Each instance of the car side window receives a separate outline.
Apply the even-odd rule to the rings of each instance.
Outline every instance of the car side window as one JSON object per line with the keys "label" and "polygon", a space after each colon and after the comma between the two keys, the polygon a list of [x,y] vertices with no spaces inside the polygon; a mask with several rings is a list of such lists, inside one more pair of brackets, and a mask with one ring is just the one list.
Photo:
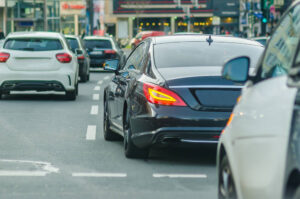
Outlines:
{"label": "car side window", "polygon": [[266,79],[283,75],[287,74],[289,70],[292,66],[292,64],[295,54],[299,42],[300,28],[300,4],[292,9],[287,13],[279,26],[274,33],[270,41],[263,59],[259,75],[259,79],[263,80]]}
{"label": "car side window", "polygon": [[141,43],[134,51],[128,59],[124,67],[125,70],[129,70],[133,69],[134,70],[140,70],[142,65],[141,63],[142,63],[144,55],[144,50],[145,52],[146,45],[145,43]]}

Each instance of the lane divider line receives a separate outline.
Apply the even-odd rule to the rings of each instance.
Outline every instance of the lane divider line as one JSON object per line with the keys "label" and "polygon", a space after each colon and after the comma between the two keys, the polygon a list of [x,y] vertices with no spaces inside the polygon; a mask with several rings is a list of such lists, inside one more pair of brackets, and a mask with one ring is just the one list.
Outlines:
{"label": "lane divider line", "polygon": [[108,80],[109,78],[109,76],[104,77],[105,80]]}
{"label": "lane divider line", "polygon": [[102,88],[99,86],[95,86],[94,90],[97,91],[98,91]]}
{"label": "lane divider line", "polygon": [[125,173],[72,173],[72,177],[100,177],[115,178],[122,178],[127,177],[127,174]]}
{"label": "lane divider line", "polygon": [[98,84],[102,84],[103,82],[103,80],[99,80],[98,83]]}
{"label": "lane divider line", "polygon": [[90,114],[93,115],[98,115],[98,109],[99,109],[98,105],[94,105],[91,107],[91,111]]}
{"label": "lane divider line", "polygon": [[88,125],[86,135],[86,140],[95,140],[96,138],[96,125]]}
{"label": "lane divider line", "polygon": [[170,174],[158,173],[154,173],[152,176],[155,178],[207,178],[207,175],[203,174]]}
{"label": "lane divider line", "polygon": [[100,98],[100,94],[93,94],[93,100],[99,100]]}
{"label": "lane divider line", "polygon": [[42,177],[47,175],[49,173],[45,171],[30,171],[14,170],[16,171],[12,170],[0,170],[0,177]]}

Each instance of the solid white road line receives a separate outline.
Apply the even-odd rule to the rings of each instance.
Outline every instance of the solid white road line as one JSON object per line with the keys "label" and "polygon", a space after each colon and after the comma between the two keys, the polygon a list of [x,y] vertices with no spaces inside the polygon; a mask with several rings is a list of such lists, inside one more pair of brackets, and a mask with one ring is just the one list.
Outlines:
{"label": "solid white road line", "polygon": [[95,140],[96,138],[96,125],[88,125],[86,135],[86,140]]}
{"label": "solid white road line", "polygon": [[170,174],[158,173],[154,173],[153,176],[155,178],[166,178],[164,177],[171,178],[207,178],[207,175],[203,174]]}
{"label": "solid white road line", "polygon": [[103,82],[104,81],[100,80],[99,79],[98,84],[102,84]]}
{"label": "solid white road line", "polygon": [[110,178],[114,177],[118,178],[127,177],[127,174],[125,173],[72,173],[72,176],[75,177],[110,177]]}
{"label": "solid white road line", "polygon": [[45,171],[29,171],[15,170],[17,171],[11,170],[0,170],[0,177],[40,177],[45,176],[49,173]]}
{"label": "solid white road line", "polygon": [[100,98],[100,94],[93,94],[93,100],[99,100]]}
{"label": "solid white road line", "polygon": [[94,105],[91,107],[91,111],[90,114],[93,115],[97,115],[98,113],[98,105]]}
{"label": "solid white road line", "polygon": [[95,86],[94,90],[97,91],[101,90],[100,89],[100,86]]}

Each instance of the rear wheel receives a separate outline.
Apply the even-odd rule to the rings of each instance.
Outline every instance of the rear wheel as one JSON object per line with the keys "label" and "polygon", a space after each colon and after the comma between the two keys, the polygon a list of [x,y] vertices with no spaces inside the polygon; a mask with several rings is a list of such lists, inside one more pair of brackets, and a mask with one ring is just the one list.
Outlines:
{"label": "rear wheel", "polygon": [[82,82],[87,82],[88,80],[88,75],[87,74],[83,74],[80,78]]}
{"label": "rear wheel", "polygon": [[300,199],[300,184],[297,188],[293,197],[293,199]]}
{"label": "rear wheel", "polygon": [[78,83],[76,83],[75,88],[75,89],[70,91],[66,91],[66,94],[65,95],[67,100],[75,100],[78,94]]}
{"label": "rear wheel", "polygon": [[126,157],[129,158],[147,158],[149,154],[149,149],[141,149],[135,146],[133,142],[132,141],[131,137],[132,133],[131,134],[130,116],[128,112],[127,111],[126,118],[124,126],[124,152]]}
{"label": "rear wheel", "polygon": [[228,159],[226,155],[225,154],[221,161],[220,167],[219,180],[218,193],[219,191],[219,199],[237,199],[237,197],[234,180],[233,181],[232,171],[230,167]]}
{"label": "rear wheel", "polygon": [[103,123],[104,139],[107,141],[111,141],[120,140],[121,138],[121,136],[117,134],[110,129],[110,123],[109,118],[108,105],[106,100],[104,103],[104,119]]}

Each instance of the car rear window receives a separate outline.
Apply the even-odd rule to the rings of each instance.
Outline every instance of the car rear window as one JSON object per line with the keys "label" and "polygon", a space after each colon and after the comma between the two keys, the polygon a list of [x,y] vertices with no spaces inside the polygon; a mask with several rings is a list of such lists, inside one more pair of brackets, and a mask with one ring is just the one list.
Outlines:
{"label": "car rear window", "polygon": [[44,51],[59,50],[63,49],[63,47],[59,39],[38,38],[11,38],[6,41],[4,45],[4,49],[16,50],[29,51]]}
{"label": "car rear window", "polygon": [[230,59],[241,56],[249,56],[251,59],[251,67],[255,67],[264,49],[264,48],[260,46],[244,44],[236,43],[227,43],[215,42],[210,44],[210,46],[208,42],[180,42],[176,43],[170,43],[156,44],[154,47],[154,52],[155,64],[157,68],[182,67],[188,67],[211,66],[221,66]]}
{"label": "car rear window", "polygon": [[92,39],[94,40],[84,40],[85,46],[86,48],[90,50],[97,49],[111,49],[112,47],[111,41],[110,40],[106,40],[96,39],[98,40]]}
{"label": "car rear window", "polygon": [[78,39],[72,38],[66,38],[67,41],[72,51],[75,52],[75,49],[79,49],[79,44],[77,40]]}

